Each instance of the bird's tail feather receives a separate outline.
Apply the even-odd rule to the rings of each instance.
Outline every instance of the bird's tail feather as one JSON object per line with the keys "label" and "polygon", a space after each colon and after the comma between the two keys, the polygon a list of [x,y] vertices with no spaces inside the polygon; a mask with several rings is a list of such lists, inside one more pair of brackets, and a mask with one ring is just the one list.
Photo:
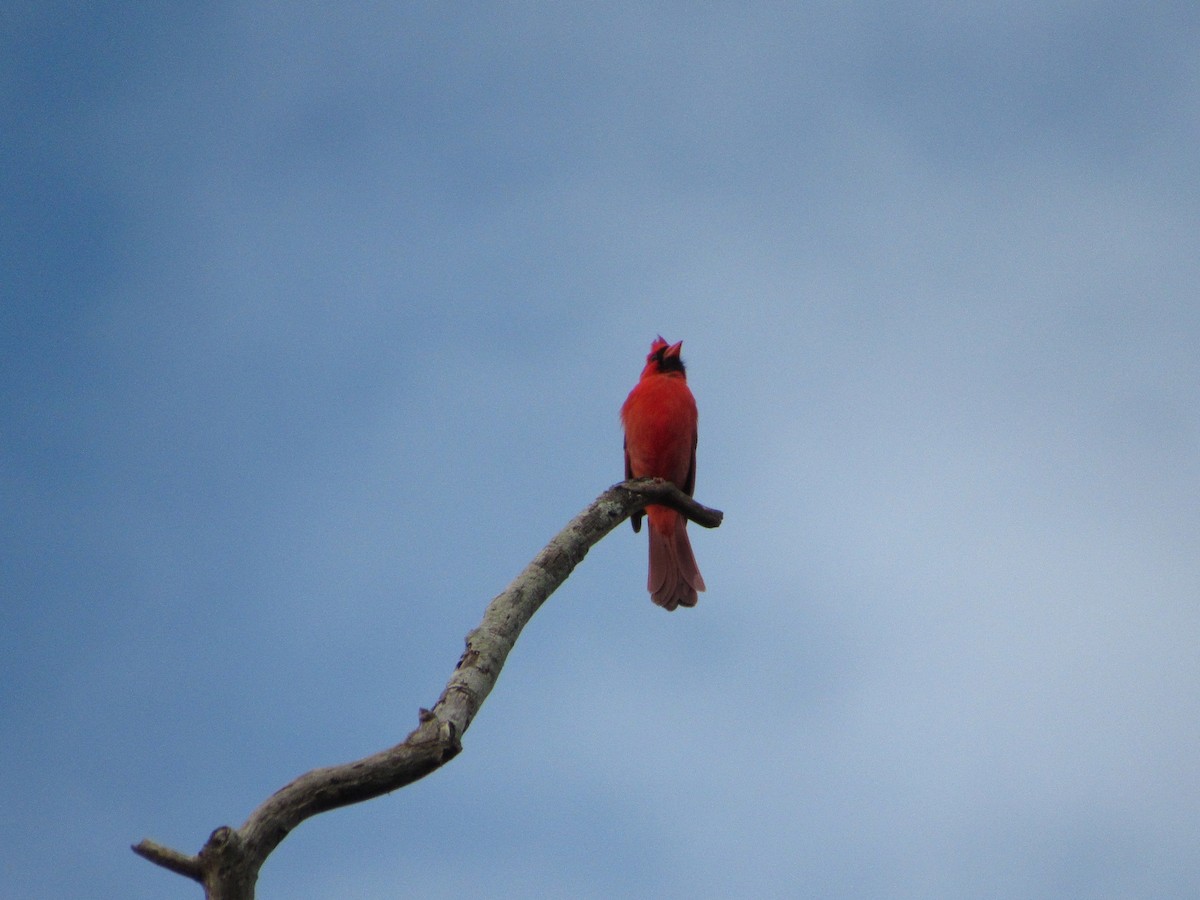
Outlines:
{"label": "bird's tail feather", "polygon": [[692,607],[698,603],[698,592],[705,591],[705,584],[697,565],[686,530],[686,519],[672,510],[663,510],[671,515],[654,515],[650,517],[649,540],[649,565],[648,588],[654,603],[672,611],[679,606]]}

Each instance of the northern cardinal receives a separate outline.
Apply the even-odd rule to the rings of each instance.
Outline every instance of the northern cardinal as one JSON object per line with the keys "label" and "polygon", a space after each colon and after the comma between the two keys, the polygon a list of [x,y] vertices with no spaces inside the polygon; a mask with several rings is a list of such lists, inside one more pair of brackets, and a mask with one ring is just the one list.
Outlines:
{"label": "northern cardinal", "polygon": [[[660,335],[653,343],[638,383],[629,394],[620,412],[625,432],[624,456],[626,478],[657,477],[669,480],[690,496],[694,489],[698,415],[694,398],[687,384],[684,364],[680,358],[681,342],[670,346]],[[692,607],[698,602],[697,592],[706,590],[686,532],[687,520],[677,512],[665,506],[651,505],[644,511],[649,520],[649,565],[648,588],[654,603],[671,611],[679,606]],[[638,512],[630,521],[635,532],[640,531],[642,514]]]}

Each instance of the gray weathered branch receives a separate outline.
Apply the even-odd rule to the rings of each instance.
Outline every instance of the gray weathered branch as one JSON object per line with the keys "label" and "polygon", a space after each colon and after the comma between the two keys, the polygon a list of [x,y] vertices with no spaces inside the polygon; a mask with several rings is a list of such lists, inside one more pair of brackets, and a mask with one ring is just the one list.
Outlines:
{"label": "gray weathered branch", "polygon": [[207,900],[252,900],[260,867],[288,833],[306,819],[321,812],[370,799],[408,785],[444,765],[461,751],[461,740],[493,686],[523,627],[595,544],[627,518],[652,503],[672,507],[702,527],[719,527],[724,514],[702,506],[670,483],[659,479],[637,479],[612,486],[574,518],[487,607],[480,625],[466,637],[466,649],[433,709],[420,709],[418,727],[398,745],[355,762],[312,770],[286,785],[261,804],[238,830],[225,825],[215,830],[197,855],[189,856],[146,839],[132,848],[139,856],[203,884]]}

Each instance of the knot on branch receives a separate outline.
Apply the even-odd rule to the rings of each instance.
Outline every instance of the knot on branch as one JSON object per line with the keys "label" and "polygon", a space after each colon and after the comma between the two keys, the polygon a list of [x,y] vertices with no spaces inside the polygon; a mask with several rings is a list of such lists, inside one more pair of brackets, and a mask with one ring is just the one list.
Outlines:
{"label": "knot on branch", "polygon": [[253,889],[261,865],[265,858],[265,854],[252,852],[238,831],[228,826],[221,826],[213,831],[208,841],[198,855],[207,896],[232,897],[254,897]]}
{"label": "knot on branch", "polygon": [[204,869],[227,869],[240,866],[244,855],[244,848],[240,837],[236,830],[228,826],[221,826],[214,830],[199,854],[199,861]]}
{"label": "knot on branch", "polygon": [[442,719],[433,711],[421,707],[419,711],[419,725],[406,742],[415,749],[420,747],[424,753],[434,756],[439,766],[461,753],[462,747],[457,727],[452,721]]}
{"label": "knot on branch", "polygon": [[442,744],[441,763],[443,764],[451,760],[462,751],[462,745],[455,724],[446,720],[439,724],[438,734],[439,740]]}
{"label": "knot on branch", "polygon": [[215,854],[223,852],[229,847],[236,844],[237,838],[235,831],[228,826],[220,826],[211,833],[207,843],[201,851],[201,855],[210,854]]}

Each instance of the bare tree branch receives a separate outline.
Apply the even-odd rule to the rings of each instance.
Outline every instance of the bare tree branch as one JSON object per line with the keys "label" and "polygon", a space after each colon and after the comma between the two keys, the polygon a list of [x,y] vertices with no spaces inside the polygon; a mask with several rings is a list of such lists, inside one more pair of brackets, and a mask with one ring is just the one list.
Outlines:
{"label": "bare tree branch", "polygon": [[190,856],[145,839],[131,849],[143,858],[204,884],[207,900],[252,900],[259,871],[268,856],[298,824],[318,813],[380,796],[410,784],[445,764],[462,750],[461,739],[496,682],[505,661],[526,623],[598,541],[631,515],[652,503],[671,507],[703,527],[718,528],[724,514],[701,505],[672,484],[660,479],[636,479],[612,486],[572,520],[488,606],[479,627],[466,636],[466,648],[433,710],[420,709],[418,726],[401,744],[351,763],[312,770],[286,785],[261,804],[238,830],[225,825],[215,830],[197,856]]}
{"label": "bare tree branch", "polygon": [[133,851],[144,858],[174,872],[199,882],[203,882],[203,873],[198,857],[184,854],[156,843],[148,839],[144,839],[138,844],[133,846]]}

